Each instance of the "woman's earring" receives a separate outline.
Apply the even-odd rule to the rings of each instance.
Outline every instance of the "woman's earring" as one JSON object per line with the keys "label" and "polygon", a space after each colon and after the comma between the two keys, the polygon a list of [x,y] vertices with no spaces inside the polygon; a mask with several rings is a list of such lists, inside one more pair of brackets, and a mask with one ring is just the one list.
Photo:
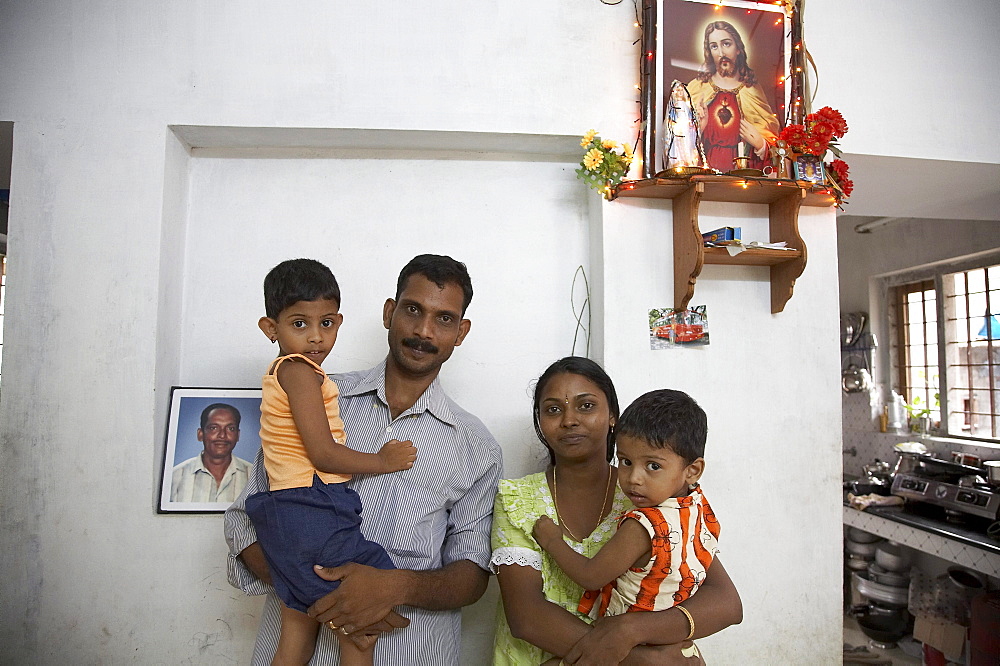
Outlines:
{"label": "woman's earring", "polygon": [[272,337],[271,340],[272,344],[276,342],[276,338],[274,337]]}

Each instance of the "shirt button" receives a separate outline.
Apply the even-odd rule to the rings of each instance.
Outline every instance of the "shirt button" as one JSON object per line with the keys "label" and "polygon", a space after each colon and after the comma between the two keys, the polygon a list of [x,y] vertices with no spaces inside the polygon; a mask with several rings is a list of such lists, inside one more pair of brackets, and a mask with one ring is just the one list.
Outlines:
{"label": "shirt button", "polygon": [[390,426],[386,428],[386,433],[391,434],[392,430],[391,426]]}

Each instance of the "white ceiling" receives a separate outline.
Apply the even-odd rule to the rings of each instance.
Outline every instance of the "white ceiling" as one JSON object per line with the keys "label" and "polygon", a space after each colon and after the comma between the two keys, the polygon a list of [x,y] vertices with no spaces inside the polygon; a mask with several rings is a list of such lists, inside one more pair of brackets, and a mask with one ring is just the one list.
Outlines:
{"label": "white ceiling", "polygon": [[850,176],[856,188],[844,206],[843,215],[881,217],[919,218],[949,220],[1000,220],[1000,164],[960,162],[855,154],[845,154],[844,159],[850,167]]}

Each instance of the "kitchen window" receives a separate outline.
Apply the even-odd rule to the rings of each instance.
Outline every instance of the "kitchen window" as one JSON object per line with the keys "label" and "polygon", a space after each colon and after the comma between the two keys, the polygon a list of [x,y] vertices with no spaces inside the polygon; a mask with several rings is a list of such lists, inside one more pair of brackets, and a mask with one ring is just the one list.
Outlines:
{"label": "kitchen window", "polygon": [[893,286],[889,291],[889,321],[892,340],[893,385],[911,407],[911,416],[928,415],[940,435],[1000,440],[1000,265],[993,256],[993,263],[955,270],[955,266],[930,272],[917,279]]}

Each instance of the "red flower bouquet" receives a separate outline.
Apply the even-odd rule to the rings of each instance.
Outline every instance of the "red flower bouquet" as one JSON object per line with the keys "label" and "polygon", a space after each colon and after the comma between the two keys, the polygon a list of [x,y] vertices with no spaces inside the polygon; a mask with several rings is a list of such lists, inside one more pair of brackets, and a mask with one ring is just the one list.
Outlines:
{"label": "red flower bouquet", "polygon": [[839,150],[836,146],[835,140],[844,136],[848,130],[846,122],[840,112],[830,107],[823,107],[817,112],[806,116],[804,125],[789,125],[782,130],[779,138],[787,142],[796,152],[811,154],[821,158],[829,148],[839,156]]}
{"label": "red flower bouquet", "polygon": [[786,142],[794,152],[808,154],[823,159],[829,149],[837,159],[825,164],[827,177],[834,189],[838,191],[837,197],[838,201],[849,196],[853,190],[853,183],[848,176],[849,172],[847,163],[840,159],[841,152],[835,140],[843,137],[848,130],[848,125],[840,112],[828,106],[806,116],[804,124],[787,125],[781,132],[778,138]]}

